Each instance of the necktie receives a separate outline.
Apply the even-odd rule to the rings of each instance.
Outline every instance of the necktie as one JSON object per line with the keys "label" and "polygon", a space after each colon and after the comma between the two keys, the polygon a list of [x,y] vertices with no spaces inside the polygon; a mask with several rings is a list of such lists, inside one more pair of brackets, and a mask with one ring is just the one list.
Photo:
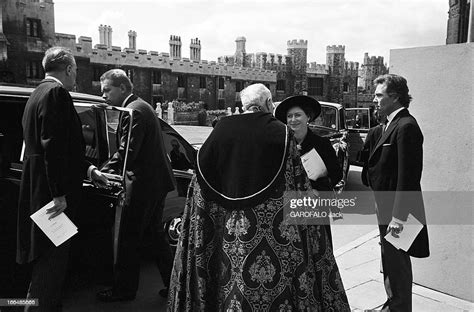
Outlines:
{"label": "necktie", "polygon": [[386,130],[388,125],[388,120],[386,117],[383,123],[383,128],[382,132],[383,134]]}

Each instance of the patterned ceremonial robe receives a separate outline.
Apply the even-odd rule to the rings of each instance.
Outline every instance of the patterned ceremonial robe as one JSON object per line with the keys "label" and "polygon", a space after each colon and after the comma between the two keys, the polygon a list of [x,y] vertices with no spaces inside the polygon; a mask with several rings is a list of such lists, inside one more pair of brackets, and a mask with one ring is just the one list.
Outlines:
{"label": "patterned ceremonial robe", "polygon": [[343,285],[324,226],[290,225],[283,220],[283,191],[288,190],[309,190],[311,186],[302,166],[293,135],[290,130],[287,135],[288,143],[286,157],[279,185],[275,186],[269,198],[249,209],[229,209],[214,201],[205,199],[200,182],[194,176],[189,190],[183,219],[183,228],[177,248],[171,280],[168,307],[170,311],[350,311]]}

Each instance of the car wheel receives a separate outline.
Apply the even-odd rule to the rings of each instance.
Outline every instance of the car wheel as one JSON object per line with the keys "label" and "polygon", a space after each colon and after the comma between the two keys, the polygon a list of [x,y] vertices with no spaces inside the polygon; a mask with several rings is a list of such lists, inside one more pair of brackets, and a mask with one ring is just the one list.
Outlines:
{"label": "car wheel", "polygon": [[182,216],[180,216],[172,219],[166,223],[165,227],[165,231],[170,244],[172,247],[176,247],[178,243],[179,238],[181,234],[182,228]]}

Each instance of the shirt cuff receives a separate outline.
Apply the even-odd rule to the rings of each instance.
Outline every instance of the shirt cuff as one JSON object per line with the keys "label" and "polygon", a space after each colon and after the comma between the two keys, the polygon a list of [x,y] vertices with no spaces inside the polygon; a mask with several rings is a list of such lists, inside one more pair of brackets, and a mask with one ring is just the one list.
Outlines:
{"label": "shirt cuff", "polygon": [[96,169],[97,169],[97,167],[93,165],[90,165],[87,171],[87,178],[90,180],[92,180],[91,175],[93,170]]}
{"label": "shirt cuff", "polygon": [[392,221],[402,224],[405,224],[406,222],[407,221],[403,221],[398,219],[394,217],[392,217]]}

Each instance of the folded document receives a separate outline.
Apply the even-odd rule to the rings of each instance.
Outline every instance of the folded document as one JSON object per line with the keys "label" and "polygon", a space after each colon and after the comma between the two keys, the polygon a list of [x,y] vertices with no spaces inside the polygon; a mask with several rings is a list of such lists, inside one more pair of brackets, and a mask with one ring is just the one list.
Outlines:
{"label": "folded document", "polygon": [[323,160],[314,148],[307,153],[301,156],[302,163],[308,176],[310,180],[316,181],[318,178],[327,176],[328,172]]}
{"label": "folded document", "polygon": [[423,226],[413,215],[409,214],[406,222],[403,226],[403,230],[397,234],[398,237],[393,236],[391,232],[385,235],[385,239],[398,249],[406,251],[409,249],[419,233],[422,230]]}
{"label": "folded document", "polygon": [[51,201],[33,214],[30,217],[36,224],[46,235],[54,244],[56,247],[60,245],[66,241],[71,237],[77,233],[77,228],[71,220],[67,217],[65,213],[62,213],[55,217],[50,220],[48,218],[52,215],[46,213],[49,208],[53,207],[54,203]]}

